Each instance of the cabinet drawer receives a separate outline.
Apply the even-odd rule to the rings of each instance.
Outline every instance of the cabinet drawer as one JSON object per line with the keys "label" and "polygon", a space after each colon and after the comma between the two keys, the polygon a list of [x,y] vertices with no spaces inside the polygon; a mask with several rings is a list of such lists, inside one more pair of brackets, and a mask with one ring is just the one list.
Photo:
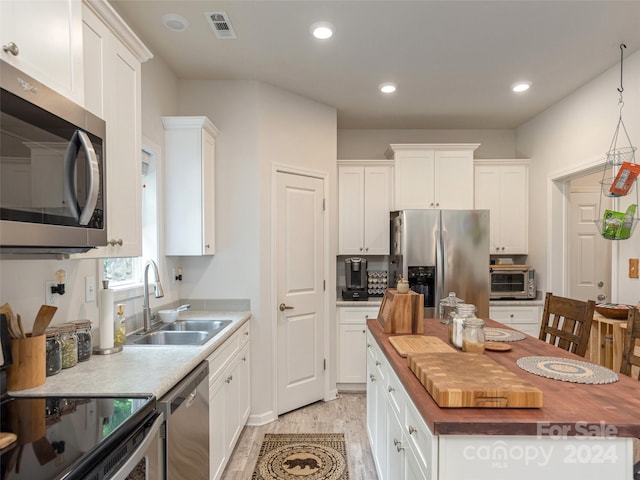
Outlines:
{"label": "cabinet drawer", "polygon": [[386,372],[385,363],[382,352],[379,348],[375,340],[371,335],[369,331],[367,331],[367,355],[370,363],[373,367],[370,373],[374,373],[376,375],[377,381],[382,382],[386,387]]}
{"label": "cabinet drawer", "polygon": [[404,390],[397,376],[390,370],[387,373],[386,391],[390,407],[395,413],[398,419],[404,418],[405,402],[406,404]]}
{"label": "cabinet drawer", "polygon": [[408,439],[408,442],[411,448],[415,453],[419,463],[428,474],[426,478],[432,478],[436,470],[435,462],[437,457],[436,446],[433,435],[422,418],[417,411],[415,407],[411,402],[407,402],[405,410],[405,434]]}
{"label": "cabinet drawer", "polygon": [[535,306],[529,307],[490,307],[490,317],[494,320],[508,325],[522,323],[527,323],[527,324],[539,322],[541,315],[539,307]]}
{"label": "cabinet drawer", "polygon": [[230,362],[232,358],[241,348],[241,339],[246,335],[241,335],[241,331],[237,331],[208,357],[209,367],[209,380],[211,384],[222,371]]}
{"label": "cabinet drawer", "polygon": [[368,318],[377,318],[379,307],[371,307],[363,308],[355,307],[353,308],[339,308],[339,323],[353,323],[364,324]]}
{"label": "cabinet drawer", "polygon": [[245,345],[250,339],[250,322],[248,321],[238,330],[237,334],[240,338],[240,345],[241,347]]}

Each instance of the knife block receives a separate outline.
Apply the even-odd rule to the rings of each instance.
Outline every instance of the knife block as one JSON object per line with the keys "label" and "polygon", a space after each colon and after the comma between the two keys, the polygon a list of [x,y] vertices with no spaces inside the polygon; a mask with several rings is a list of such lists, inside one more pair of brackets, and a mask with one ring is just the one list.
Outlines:
{"label": "knife block", "polygon": [[15,391],[31,388],[44,384],[46,379],[46,335],[40,335],[35,337],[29,337],[22,339],[11,339],[11,351],[13,360],[13,364],[7,369],[7,389]]}
{"label": "knife block", "polygon": [[398,293],[396,289],[386,289],[378,315],[378,320],[383,329],[384,333],[388,333],[423,334],[424,305],[424,295],[411,291],[404,294]]}

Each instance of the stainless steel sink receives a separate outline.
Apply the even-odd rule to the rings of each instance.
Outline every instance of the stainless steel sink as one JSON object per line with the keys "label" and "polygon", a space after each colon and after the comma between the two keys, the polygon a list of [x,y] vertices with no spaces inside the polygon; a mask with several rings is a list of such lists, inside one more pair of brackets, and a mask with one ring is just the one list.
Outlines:
{"label": "stainless steel sink", "polygon": [[201,345],[205,343],[215,335],[215,332],[201,331],[165,331],[161,330],[146,334],[135,340],[133,343],[137,345]]}
{"label": "stainless steel sink", "polygon": [[187,332],[192,331],[198,331],[217,332],[221,330],[231,323],[231,320],[178,320],[176,322],[162,326],[159,330],[166,331],[183,331]]}

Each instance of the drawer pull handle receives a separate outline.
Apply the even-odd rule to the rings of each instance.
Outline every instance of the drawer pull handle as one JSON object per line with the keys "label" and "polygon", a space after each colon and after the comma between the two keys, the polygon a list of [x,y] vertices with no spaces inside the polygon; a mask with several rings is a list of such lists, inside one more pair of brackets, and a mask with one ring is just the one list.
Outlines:
{"label": "drawer pull handle", "polygon": [[402,444],[399,440],[395,439],[394,440],[394,444],[396,447],[398,453],[405,449],[404,448],[403,446],[402,448]]}
{"label": "drawer pull handle", "polygon": [[375,364],[376,366],[380,366],[382,364],[378,361],[376,361]]}
{"label": "drawer pull handle", "polygon": [[417,432],[417,429],[410,425],[408,428],[409,435],[411,435],[416,432]]}
{"label": "drawer pull handle", "polygon": [[395,388],[394,388],[390,386],[388,388],[388,392],[391,393],[395,391]]}
{"label": "drawer pull handle", "polygon": [[370,380],[371,382],[375,382],[376,378],[374,374],[370,374]]}

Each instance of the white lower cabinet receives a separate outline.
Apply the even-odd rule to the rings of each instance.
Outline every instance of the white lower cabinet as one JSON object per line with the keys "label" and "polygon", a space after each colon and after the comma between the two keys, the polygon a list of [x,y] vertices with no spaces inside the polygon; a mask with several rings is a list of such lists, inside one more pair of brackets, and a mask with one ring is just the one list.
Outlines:
{"label": "white lower cabinet", "polygon": [[521,306],[517,305],[511,306],[497,306],[491,305],[489,315],[491,319],[511,327],[536,338],[539,336],[542,311],[541,307],[536,305],[526,306]]}
{"label": "white lower cabinet", "polygon": [[235,445],[248,417],[250,408],[249,367],[249,325],[247,322],[208,358],[209,366],[209,411],[210,433],[210,479],[216,480],[221,477]]}
{"label": "white lower cabinet", "polygon": [[377,317],[379,306],[373,307],[338,307],[337,311],[338,321],[338,363],[337,382],[341,385],[340,389],[355,389],[354,384],[359,384],[363,387],[367,379],[366,364],[366,319]]}

